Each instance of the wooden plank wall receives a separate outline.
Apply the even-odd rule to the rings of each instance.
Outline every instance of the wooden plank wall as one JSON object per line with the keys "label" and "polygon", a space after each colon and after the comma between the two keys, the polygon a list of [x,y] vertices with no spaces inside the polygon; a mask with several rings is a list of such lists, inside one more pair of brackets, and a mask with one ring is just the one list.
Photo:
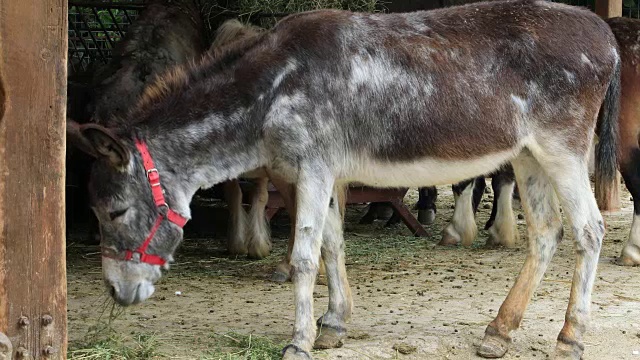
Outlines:
{"label": "wooden plank wall", "polygon": [[0,95],[0,332],[6,334],[13,344],[13,359],[66,359],[66,283],[64,195],[65,171],[65,122],[67,59],[67,0],[0,0]]}

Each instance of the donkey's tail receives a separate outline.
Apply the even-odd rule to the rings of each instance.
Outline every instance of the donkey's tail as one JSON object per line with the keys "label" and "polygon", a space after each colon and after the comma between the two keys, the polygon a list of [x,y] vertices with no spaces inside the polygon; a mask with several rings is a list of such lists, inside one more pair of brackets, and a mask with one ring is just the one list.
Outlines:
{"label": "donkey's tail", "polygon": [[614,72],[609,84],[599,115],[597,129],[597,133],[599,140],[596,150],[595,165],[595,189],[596,199],[600,210],[612,210],[619,206],[619,195],[617,190],[620,185],[616,183],[617,179],[618,126],[620,109],[621,87],[621,63],[619,59],[615,66]]}

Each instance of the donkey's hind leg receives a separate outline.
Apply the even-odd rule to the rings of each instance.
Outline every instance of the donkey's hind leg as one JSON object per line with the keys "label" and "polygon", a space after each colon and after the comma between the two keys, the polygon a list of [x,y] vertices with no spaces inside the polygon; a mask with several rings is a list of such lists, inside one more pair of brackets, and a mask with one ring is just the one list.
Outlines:
{"label": "donkey's hind leg", "polygon": [[588,173],[586,156],[582,158],[577,157],[566,159],[551,158],[541,162],[554,183],[564,211],[570,221],[575,238],[576,263],[573,278],[568,308],[565,317],[565,323],[559,335],[556,350],[556,358],[580,359],[584,350],[582,340],[590,316],[591,296],[603,238],[605,231],[603,218],[598,208],[595,197],[591,189]]}
{"label": "donkey's hind leg", "polygon": [[479,177],[475,179],[464,181],[452,186],[455,197],[455,206],[453,218],[443,231],[442,239],[438,245],[456,245],[461,242],[463,246],[470,246],[476,238],[477,232],[477,226],[475,220],[475,214],[482,197],[486,184],[484,177]]}
{"label": "donkey's hind leg", "polygon": [[514,247],[519,237],[515,218],[512,206],[513,193],[515,185],[515,179],[513,169],[510,165],[505,165],[492,177],[492,186],[494,193],[494,199],[492,211],[492,219],[488,220],[492,223],[488,222],[486,227],[489,233],[489,237],[487,241],[487,246],[497,246]]}
{"label": "donkey's hind leg", "polygon": [[268,178],[265,177],[254,180],[255,188],[252,197],[251,209],[249,215],[249,224],[247,236],[248,257],[255,259],[261,259],[269,255],[271,250],[270,231],[268,223],[265,214],[265,208],[269,197],[268,190]]}
{"label": "donkey's hind leg", "polygon": [[538,162],[528,152],[524,152],[512,162],[520,189],[523,207],[525,211],[528,227],[529,251],[524,264],[514,284],[500,308],[497,317],[487,326],[484,339],[478,351],[478,355],[488,358],[496,358],[501,357],[507,352],[510,341],[509,332],[519,327],[525,310],[536,288],[540,282],[563,234],[558,202],[551,183]]}
{"label": "donkey's hind leg", "polygon": [[296,209],[295,240],[291,254],[292,280],[294,284],[295,302],[295,320],[292,342],[283,349],[284,360],[301,359],[311,359],[310,353],[316,336],[316,329],[313,317],[313,292],[319,265],[319,260],[321,253],[322,237],[334,187],[334,180],[329,169],[321,164],[301,164],[296,187]]}
{"label": "donkey's hind leg", "polygon": [[242,206],[242,191],[239,184],[239,180],[230,180],[224,184],[224,191],[225,199],[227,203],[229,212],[229,221],[227,247],[228,251],[231,255],[243,255],[247,254],[246,236],[247,230],[247,215]]}
{"label": "donkey's hind leg", "polygon": [[345,264],[344,243],[342,227],[343,219],[341,213],[339,201],[341,197],[338,191],[344,191],[343,186],[336,186],[332,198],[336,200],[331,203],[323,232],[322,255],[326,268],[329,292],[329,300],[328,311],[316,321],[319,335],[314,344],[315,349],[324,349],[340,347],[346,335],[346,322],[350,319],[353,303],[351,293],[348,282]]}

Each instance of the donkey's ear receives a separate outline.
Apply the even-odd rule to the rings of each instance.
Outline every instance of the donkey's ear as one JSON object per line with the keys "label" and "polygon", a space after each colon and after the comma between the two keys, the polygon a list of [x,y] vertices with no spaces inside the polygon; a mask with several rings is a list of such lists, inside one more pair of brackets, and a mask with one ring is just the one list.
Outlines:
{"label": "donkey's ear", "polygon": [[130,153],[122,141],[110,130],[102,126],[94,124],[81,125],[80,130],[82,134],[89,142],[95,150],[96,154],[101,157],[105,157],[115,168],[123,168],[127,166],[130,160]]}
{"label": "donkey's ear", "polygon": [[81,129],[81,125],[71,119],[67,119],[66,128],[67,141],[75,147],[80,150],[93,157],[97,157],[98,155],[92,143],[82,134]]}

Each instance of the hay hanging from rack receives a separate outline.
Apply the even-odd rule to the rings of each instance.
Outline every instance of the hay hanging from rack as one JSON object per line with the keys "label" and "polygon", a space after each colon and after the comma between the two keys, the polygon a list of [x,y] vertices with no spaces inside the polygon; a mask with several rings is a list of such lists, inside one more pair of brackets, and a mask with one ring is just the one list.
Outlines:
{"label": "hay hanging from rack", "polygon": [[239,0],[235,1],[227,1],[224,7],[221,1],[205,1],[211,5],[207,12],[210,15],[221,15],[227,17],[235,17],[244,22],[252,22],[257,25],[268,28],[274,25],[279,19],[288,14],[321,9],[340,9],[363,12],[375,12],[384,9],[385,0]]}

